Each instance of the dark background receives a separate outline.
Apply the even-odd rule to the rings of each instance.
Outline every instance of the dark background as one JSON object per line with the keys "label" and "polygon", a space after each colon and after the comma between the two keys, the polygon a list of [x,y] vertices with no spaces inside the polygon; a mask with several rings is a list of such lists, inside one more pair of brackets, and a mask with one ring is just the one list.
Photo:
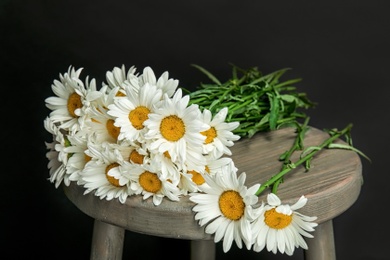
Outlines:
{"label": "dark background", "polygon": [[[44,99],[52,95],[51,83],[71,65],[84,68],[81,77],[89,76],[97,79],[99,86],[105,78],[105,72],[123,64],[128,68],[134,64],[140,72],[146,66],[151,66],[158,76],[168,70],[171,77],[181,80],[179,85],[190,88],[208,79],[189,64],[198,64],[210,70],[223,82],[231,76],[230,62],[244,68],[256,66],[265,73],[287,67],[292,68],[284,79],[300,77],[304,80],[297,85],[300,92],[306,92],[310,99],[318,103],[317,107],[308,111],[311,118],[310,124],[318,128],[342,128],[349,123],[354,123],[352,134],[355,146],[372,158],[372,164],[362,158],[364,183],[357,202],[343,214],[333,219],[338,260],[361,259],[390,259],[388,251],[390,243],[389,232],[388,196],[389,174],[388,168],[389,78],[390,17],[386,1],[280,1],[130,1],[51,1],[47,0],[7,1],[2,0],[0,6],[0,73],[2,117],[1,134],[3,169],[1,173],[1,254],[3,259],[89,259],[93,220],[81,212],[66,198],[61,189],[57,189],[47,180],[48,176],[45,142],[52,140],[43,127],[43,120],[49,112],[44,105]],[[164,256],[179,259],[189,259],[189,241],[160,238],[127,232],[123,259],[146,259]],[[257,253],[234,247],[225,255],[219,242],[217,246],[217,259],[302,259],[303,253],[298,249],[293,257],[265,252]]]}

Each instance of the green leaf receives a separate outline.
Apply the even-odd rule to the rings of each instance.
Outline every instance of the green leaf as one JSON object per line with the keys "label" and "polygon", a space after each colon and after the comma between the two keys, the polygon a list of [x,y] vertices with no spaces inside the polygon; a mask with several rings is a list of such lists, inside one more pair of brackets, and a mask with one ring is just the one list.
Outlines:
{"label": "green leaf", "polygon": [[293,95],[287,94],[282,94],[284,95],[280,95],[281,99],[284,101],[291,103],[295,101],[296,99]]}
{"label": "green leaf", "polygon": [[315,146],[312,146],[308,147],[301,153],[300,158],[303,158],[304,157],[311,152],[316,151],[322,150],[321,149],[321,147]]}
{"label": "green leaf", "polygon": [[196,68],[202,72],[209,78],[218,85],[222,85],[220,81],[212,74],[208,71],[202,67],[198,65],[194,64],[191,65]]}
{"label": "green leaf", "polygon": [[280,79],[288,69],[287,68],[275,71],[265,75],[255,67],[246,70],[233,65],[232,73],[232,77],[224,82],[219,81],[214,75],[204,68],[198,65],[191,65],[204,73],[212,82],[206,84],[202,83],[196,90],[190,93],[190,99],[189,104],[198,104],[201,109],[207,108],[214,114],[219,111],[224,107],[228,107],[228,114],[226,120],[230,122],[237,121],[241,124],[248,122],[248,127],[242,127],[234,132],[241,136],[253,136],[255,133],[278,129],[280,125],[292,125],[299,120],[307,118],[306,114],[300,111],[301,108],[307,109],[313,104],[304,93],[296,92],[296,88],[292,85],[300,81],[302,79],[291,79],[283,81]]}
{"label": "green leaf", "polygon": [[275,130],[276,129],[277,121],[279,117],[279,98],[273,95],[269,95],[270,105],[270,118],[269,116],[270,128],[271,130]]}
{"label": "green leaf", "polygon": [[361,151],[352,146],[344,144],[334,143],[332,143],[328,145],[328,148],[333,149],[343,149],[353,151],[357,153],[368,160],[370,163],[371,161],[371,159]]}

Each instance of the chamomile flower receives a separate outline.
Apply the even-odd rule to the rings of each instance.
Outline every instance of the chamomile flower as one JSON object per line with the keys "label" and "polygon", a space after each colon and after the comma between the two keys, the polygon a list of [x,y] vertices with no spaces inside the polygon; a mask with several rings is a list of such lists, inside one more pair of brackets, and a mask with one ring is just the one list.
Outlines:
{"label": "chamomile flower", "polygon": [[[64,159],[56,148],[59,145],[63,144],[65,140],[64,139],[63,135],[51,120],[47,117],[44,121],[44,126],[47,131],[52,134],[53,140],[51,143],[45,142],[46,147],[49,151],[46,154],[46,158],[50,161],[48,162],[49,176],[49,181],[56,184],[54,185],[57,189],[64,179],[66,172],[66,167],[64,163]],[[67,185],[71,182],[66,181]],[[66,154],[65,158],[67,158]]]}
{"label": "chamomile flower", "polygon": [[168,152],[163,153],[159,153],[153,152],[151,155],[151,159],[153,164],[160,165],[158,166],[161,172],[163,178],[172,179],[172,180],[176,180],[180,179],[180,172],[181,168],[179,168],[179,165],[175,164],[171,159]]}
{"label": "chamomile flower", "polygon": [[204,131],[209,127],[199,119],[200,110],[197,105],[192,105],[188,106],[189,95],[182,97],[182,92],[179,88],[171,100],[166,94],[163,100],[159,103],[158,107],[154,112],[149,114],[149,118],[143,123],[149,129],[145,134],[145,138],[151,141],[150,150],[154,150],[160,153],[168,152],[173,162],[180,164],[184,164],[187,159],[186,157],[188,146],[194,151],[198,150],[200,155],[202,152],[200,148],[205,138],[200,132]]}
{"label": "chamomile flower", "polygon": [[214,178],[216,174],[222,174],[226,173],[230,174],[234,172],[234,175],[238,170],[235,166],[233,160],[229,157],[225,157],[215,158],[212,154],[208,154],[210,155],[205,156],[206,160],[206,164],[204,169],[205,170],[201,172],[201,176],[197,176],[196,181],[197,182],[199,191],[202,192],[204,187],[209,187],[207,181],[206,183],[205,179],[203,184],[200,177],[206,174]]}
{"label": "chamomile flower", "polygon": [[51,142],[53,143],[46,143],[46,148],[50,150],[46,153],[46,157],[49,161],[48,166],[49,172],[49,176],[50,174],[49,180],[51,183],[55,183],[55,188],[58,188],[64,179],[64,177],[66,174],[66,167],[63,163],[58,160],[58,153],[54,148],[55,142]]}
{"label": "chamomile flower", "polygon": [[180,179],[178,184],[178,188],[179,188],[181,193],[186,196],[190,193],[192,192],[196,192],[200,191],[198,185],[195,181],[199,180],[200,185],[201,185],[206,182],[205,181],[203,177],[200,173],[194,171],[190,171],[189,173],[184,172],[180,172]]}
{"label": "chamomile flower", "polygon": [[166,70],[157,80],[155,74],[151,67],[149,67],[149,66],[144,68],[142,75],[139,76],[139,85],[142,86],[145,84],[148,84],[156,86],[157,88],[162,90],[162,92],[167,94],[169,96],[167,97],[172,97],[178,86],[179,81],[178,80],[169,78],[169,74]]}
{"label": "chamomile flower", "polygon": [[52,90],[56,96],[45,98],[46,106],[52,111],[49,116],[52,121],[58,125],[58,127],[67,131],[71,134],[75,133],[83,127],[86,114],[85,110],[89,106],[91,101],[101,96],[100,92],[96,90],[96,84],[94,78],[89,82],[87,77],[85,85],[79,78],[82,68],[78,69],[77,71],[71,66],[66,74],[60,76],[60,81],[55,80],[52,85]]}
{"label": "chamomile flower", "polygon": [[92,158],[85,166],[84,170],[80,174],[84,184],[83,185],[86,189],[84,194],[94,191],[96,196],[100,197],[102,199],[111,200],[117,197],[121,203],[124,203],[129,195],[128,190],[128,183],[123,181],[124,179],[119,179],[112,176],[109,173],[122,164],[124,160],[118,151],[103,143],[102,145],[96,144],[89,144],[88,149],[85,153]]}
{"label": "chamomile flower", "polygon": [[114,67],[111,71],[107,71],[106,74],[106,79],[107,83],[103,83],[104,86],[108,86],[111,89],[118,88],[119,92],[120,91],[119,95],[125,95],[125,87],[129,85],[132,89],[132,91],[138,92],[139,87],[138,82],[138,75],[136,74],[136,70],[135,66],[131,66],[129,70],[127,72],[124,64],[120,68],[118,67]]}
{"label": "chamomile flower", "polygon": [[[190,193],[190,200],[197,204],[192,208],[195,213],[195,220],[198,220],[200,226],[206,225],[205,232],[209,234],[214,234],[214,240],[216,243],[223,239],[223,252],[229,251],[234,240],[239,248],[242,248],[242,240],[248,249],[251,247],[252,243],[251,223],[255,217],[253,213],[253,206],[259,200],[255,193],[261,185],[257,184],[248,189],[245,185],[246,174],[242,172],[238,178],[236,172],[223,172],[221,171],[214,176],[204,175],[208,185],[203,188],[204,193]],[[224,170],[233,169],[230,167],[223,167]]]}
{"label": "chamomile flower", "polygon": [[135,164],[140,164],[140,165],[149,163],[150,159],[151,160],[148,152],[145,148],[143,143],[133,142],[123,141],[116,144],[109,144],[112,148],[118,150],[121,154],[124,160],[124,161],[129,162]]}
{"label": "chamomile flower", "polygon": [[218,172],[224,167],[231,167],[231,170],[226,171],[229,172],[233,172],[231,171],[237,172],[238,169],[235,167],[234,162],[230,157],[216,157],[212,154],[209,154],[205,156],[206,160],[206,166],[205,166],[207,174],[211,176],[213,176]]}
{"label": "chamomile flower", "polygon": [[239,126],[239,122],[231,122],[229,123],[225,122],[226,117],[228,112],[228,108],[224,106],[213,118],[211,111],[205,108],[202,113],[202,121],[210,126],[206,131],[201,132],[202,135],[207,136],[203,145],[203,153],[207,154],[212,152],[218,157],[224,154],[231,155],[230,147],[234,145],[234,141],[240,140],[240,136],[234,134],[231,132]]}
{"label": "chamomile flower", "polygon": [[[159,171],[158,164],[154,164],[153,161],[151,163],[137,167],[143,171],[134,170],[134,166],[128,170],[123,167],[123,172],[128,175],[130,180],[135,180],[135,182],[132,182],[130,188],[135,194],[139,194],[143,195],[143,199],[145,200],[152,197],[153,204],[157,206],[160,205],[164,197],[166,197],[173,201],[179,201],[180,195],[180,191],[177,186],[177,181],[173,181],[162,176],[161,171]],[[126,166],[127,164],[123,165]]]}
{"label": "chamomile flower", "polygon": [[87,162],[91,160],[91,157],[87,156],[85,152],[88,148],[88,142],[92,142],[91,140],[95,135],[82,135],[79,131],[79,133],[72,136],[68,136],[69,141],[71,146],[66,147],[65,150],[70,155],[66,166],[66,170],[70,180],[77,182],[78,185],[83,185],[84,183],[80,175],[84,168]]}
{"label": "chamomile flower", "polygon": [[[202,156],[203,161],[205,158],[206,163],[200,161],[197,165],[191,164],[187,165],[180,171],[180,181],[178,185],[184,195],[186,195],[190,192],[201,192],[203,187],[208,185],[206,181],[203,176],[206,174],[212,176],[214,176],[217,172],[236,172],[237,170],[231,158],[227,157],[220,158],[216,158],[212,155]],[[225,171],[221,167],[234,167],[228,169]],[[191,153],[188,154],[191,155]]]}
{"label": "chamomile flower", "polygon": [[300,247],[304,249],[309,249],[303,237],[313,238],[313,237],[309,232],[313,231],[317,224],[313,222],[318,218],[316,217],[310,217],[303,215],[296,211],[304,206],[307,202],[307,198],[303,196],[293,205],[281,204],[281,200],[273,192],[267,195],[267,204],[263,205],[256,210],[259,215],[259,217],[253,222],[252,227],[254,239],[253,250],[257,252],[261,251],[266,247],[267,251],[272,251],[275,255],[278,251],[291,256],[294,252],[295,247]]}
{"label": "chamomile flower", "polygon": [[184,171],[195,171],[204,173],[206,169],[206,165],[207,161],[205,155],[201,153],[199,147],[195,147],[195,149],[191,146],[187,146],[186,153],[186,157],[185,155],[186,160],[184,164],[182,166]]}
{"label": "chamomile flower", "polygon": [[144,124],[144,121],[148,119],[150,113],[154,111],[154,104],[161,100],[162,92],[154,86],[146,84],[139,90],[139,93],[134,93],[130,87],[126,86],[126,96],[116,98],[113,104],[108,106],[109,110],[107,113],[115,118],[114,126],[118,127],[121,129],[117,140],[121,140],[125,139],[131,142],[143,138],[142,133],[146,131]]}
{"label": "chamomile flower", "polygon": [[88,111],[88,115],[91,119],[86,122],[86,125],[90,128],[87,130],[96,135],[96,139],[100,142],[104,142],[117,143],[118,141],[118,137],[120,132],[120,128],[114,125],[115,121],[115,117],[108,114],[108,106],[113,103],[115,96],[119,89],[118,87],[112,89],[106,94],[102,95],[102,97],[97,101],[95,105],[90,107]]}

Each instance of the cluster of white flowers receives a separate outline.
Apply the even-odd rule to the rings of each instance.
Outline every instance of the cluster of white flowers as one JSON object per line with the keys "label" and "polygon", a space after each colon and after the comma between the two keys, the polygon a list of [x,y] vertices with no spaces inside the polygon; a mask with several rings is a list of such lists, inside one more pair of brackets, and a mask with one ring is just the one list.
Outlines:
{"label": "cluster of white flowers", "polygon": [[275,194],[269,194],[267,202],[255,207],[258,201],[256,194],[261,184],[255,185],[248,189],[245,185],[246,173],[237,176],[237,169],[229,156],[231,152],[229,148],[241,137],[232,133],[239,126],[239,122],[225,122],[228,111],[224,108],[214,115],[205,108],[202,112],[196,104],[189,104],[189,95],[183,95],[177,80],[169,78],[169,74],[165,71],[158,79],[150,67],[144,68],[142,73],[138,73],[134,66],[126,71],[125,66],[117,67],[106,73],[106,80],[98,90],[95,79],[80,80],[81,69],[76,69],[71,66],[66,73],[60,75],[59,80],[53,80],[52,89],[55,96],[45,99],[46,105],[51,111],[44,121],[45,128],[53,137],[53,141],[46,144],[50,180],[56,188],[63,184],[69,186],[72,181],[85,188],[85,194],[92,192],[101,199],[111,200],[116,198],[123,204],[130,195],[141,195],[145,199],[151,198],[156,206],[165,198],[178,202],[181,196],[189,195],[191,201],[196,204],[193,209],[195,216],[201,226],[207,225],[205,231],[210,234],[215,234],[215,243],[223,239],[223,248],[226,253],[234,241],[241,249],[243,241],[248,249],[253,246],[253,250],[260,251],[265,247],[269,251],[293,254],[295,247],[308,248],[302,236],[311,237],[309,233],[317,224],[311,222],[317,218],[304,216],[295,211],[306,204],[307,199],[303,197],[293,206],[283,205]]}
{"label": "cluster of white flowers", "polygon": [[259,207],[255,207],[258,202],[258,197],[255,195],[261,184],[256,184],[249,188],[245,186],[246,175],[244,172],[237,176],[237,171],[233,168],[224,167],[222,170],[213,176],[205,176],[208,186],[204,188],[203,193],[190,193],[190,200],[197,204],[192,208],[195,213],[195,218],[201,226],[206,225],[205,232],[209,234],[214,234],[214,240],[216,243],[223,239],[223,248],[224,252],[229,251],[234,240],[240,249],[243,241],[249,251],[253,245],[253,251],[260,252],[265,248],[275,254],[279,251],[288,255],[293,255],[295,248],[300,247],[304,249],[309,249],[303,237],[312,238],[313,236],[309,232],[313,232],[318,223],[313,223],[318,217],[311,217],[303,215],[296,211],[306,205],[307,199],[303,195],[294,205],[282,204],[277,195],[273,193],[269,193],[267,197],[267,203],[262,202]]}
{"label": "cluster of white flowers", "polygon": [[94,79],[83,82],[80,78],[81,69],[76,70],[72,67],[52,84],[52,91],[57,95],[46,99],[46,105],[51,111],[45,122],[46,130],[53,134],[54,142],[46,145],[50,150],[47,155],[49,159],[50,179],[57,187],[63,182],[68,186],[72,180],[86,188],[86,193],[93,192],[101,198],[111,199],[118,198],[123,204],[128,196],[142,194],[144,198],[153,197],[154,205],[159,205],[164,197],[178,201],[181,195],[186,195],[190,192],[197,192],[205,182],[203,175],[213,175],[220,166],[232,164],[232,160],[224,155],[231,155],[229,148],[240,137],[231,132],[239,126],[238,122],[225,123],[227,109],[222,109],[214,117],[208,109],[201,111],[197,105],[189,105],[189,95],[183,96],[182,91],[178,86],[178,80],[170,79],[167,71],[157,79],[151,67],[145,67],[142,74],[137,74],[135,66],[126,71],[124,65],[106,73],[106,83],[98,90]]}

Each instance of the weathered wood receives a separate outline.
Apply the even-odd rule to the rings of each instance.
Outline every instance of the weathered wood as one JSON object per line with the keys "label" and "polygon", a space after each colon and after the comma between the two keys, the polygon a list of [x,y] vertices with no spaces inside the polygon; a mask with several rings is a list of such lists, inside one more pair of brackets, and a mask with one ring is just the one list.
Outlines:
{"label": "weathered wood", "polygon": [[92,239],[90,260],[118,260],[122,259],[125,230],[123,228],[102,222],[96,219],[95,219]]}
{"label": "weathered wood", "polygon": [[[285,176],[284,181],[279,187],[278,194],[283,203],[294,204],[303,194],[309,199],[305,207],[301,209],[300,213],[310,216],[318,216],[317,223],[325,225],[318,225],[317,237],[309,241],[313,248],[305,255],[314,259],[332,259],[316,257],[329,249],[334,253],[333,232],[330,220],[344,212],[355,202],[359,195],[362,183],[362,165],[359,156],[353,151],[334,149],[326,149],[316,154],[311,164],[311,169],[307,172],[302,165],[297,167]],[[65,195],[84,213],[99,221],[117,226],[135,232],[157,236],[181,239],[196,240],[210,240],[204,242],[212,242],[212,236],[204,233],[204,227],[200,227],[194,219],[193,204],[186,196],[181,198],[180,202],[175,202],[165,199],[159,206],[155,206],[151,199],[143,200],[141,196],[130,196],[124,205],[117,200],[102,200],[92,194],[83,195],[84,188],[73,183],[68,187],[64,186]],[[281,154],[289,149],[293,143],[296,135],[293,128],[287,128],[264,133],[259,133],[249,139],[245,138],[235,143],[231,149],[233,154],[232,158],[238,170],[238,174],[244,172],[248,175],[246,182],[248,187],[258,183],[262,184],[280,171],[282,164],[278,159]],[[306,134],[304,141],[305,147],[320,145],[329,135],[318,129],[312,127]],[[270,191],[266,190],[259,198],[259,204],[266,199],[266,195]],[[203,247],[207,244],[193,242],[194,247]],[[296,152],[292,158],[293,162],[299,158],[300,153]],[[328,243],[322,244],[322,237],[326,238]],[[197,259],[196,253],[193,259]],[[337,141],[343,143],[342,139]]]}
{"label": "weathered wood", "polygon": [[212,240],[192,240],[191,243],[191,260],[214,260],[215,258],[215,249],[216,251],[215,242]]}
{"label": "weathered wood", "polygon": [[125,205],[116,200],[109,201],[100,199],[96,196],[92,194],[83,195],[84,189],[76,184],[72,184],[65,188],[65,192],[68,197],[81,211],[94,218],[104,222],[123,227],[128,230],[140,233],[164,237],[195,240],[198,239],[211,239],[211,236],[204,233],[204,228],[199,227],[198,223],[194,219],[194,215],[192,211],[193,203],[186,198],[182,198],[180,202],[172,202],[168,200],[164,200],[159,206],[155,206],[151,200],[143,200],[141,196],[133,196],[128,198]]}
{"label": "weathered wood", "polygon": [[[360,158],[355,152],[346,150],[336,149],[325,149],[317,154],[312,161],[310,170],[306,172],[302,165],[293,170],[285,176],[284,181],[280,186],[278,192],[278,196],[282,199],[283,203],[295,203],[301,195],[305,195],[308,199],[306,206],[299,211],[303,214],[318,217],[317,223],[322,223],[339,215],[346,210],[355,202],[359,195],[363,181],[362,172],[362,166]],[[295,135],[294,130],[290,128],[286,128],[267,133],[257,134],[251,139],[246,139],[240,140],[237,144],[232,147],[233,159],[240,172],[246,172],[248,186],[258,183],[263,183],[277,173],[281,167],[281,163],[278,159],[279,155],[289,149],[294,141]],[[328,138],[328,134],[318,129],[311,127],[304,140],[305,147],[318,145]],[[300,153],[295,153],[292,160],[293,162],[299,158]],[[267,192],[258,198],[265,201]],[[345,143],[341,140],[338,140],[339,143]]]}
{"label": "weathered wood", "polygon": [[[322,150],[312,161],[312,168],[307,172],[302,165],[298,167],[285,176],[284,181],[279,187],[278,196],[286,203],[295,203],[302,194],[308,198],[308,203],[300,212],[307,215],[318,217],[317,223],[321,223],[337,216],[349,208],[356,200],[359,194],[362,183],[361,164],[360,158],[355,152],[344,150]],[[182,197],[180,202],[173,202],[166,198],[159,206],[155,206],[151,199],[143,200],[141,196],[130,196],[124,205],[117,200],[108,201],[100,199],[92,194],[83,195],[84,188],[73,183],[69,187],[64,187],[67,197],[82,211],[93,218],[122,227],[131,231],[158,236],[173,238],[196,240],[201,239],[211,239],[211,236],[204,233],[204,228],[199,227],[194,219],[193,204],[187,197]],[[290,148],[294,140],[295,134],[292,127],[256,135],[250,139],[243,139],[239,141],[231,148],[234,161],[239,173],[246,172],[247,176],[247,187],[251,186],[256,183],[263,183],[279,171],[282,165],[278,159],[279,155]],[[317,145],[327,138],[327,134],[315,128],[311,128],[305,136],[305,146]],[[259,197],[259,202],[264,200],[268,191]],[[297,159],[300,155],[296,153],[293,158]]]}
{"label": "weathered wood", "polygon": [[329,221],[324,222],[317,226],[314,232],[313,231],[314,238],[307,238],[305,239],[308,245],[309,250],[304,251],[305,260],[336,260],[335,246],[334,239],[333,224],[332,220],[327,220]]}

